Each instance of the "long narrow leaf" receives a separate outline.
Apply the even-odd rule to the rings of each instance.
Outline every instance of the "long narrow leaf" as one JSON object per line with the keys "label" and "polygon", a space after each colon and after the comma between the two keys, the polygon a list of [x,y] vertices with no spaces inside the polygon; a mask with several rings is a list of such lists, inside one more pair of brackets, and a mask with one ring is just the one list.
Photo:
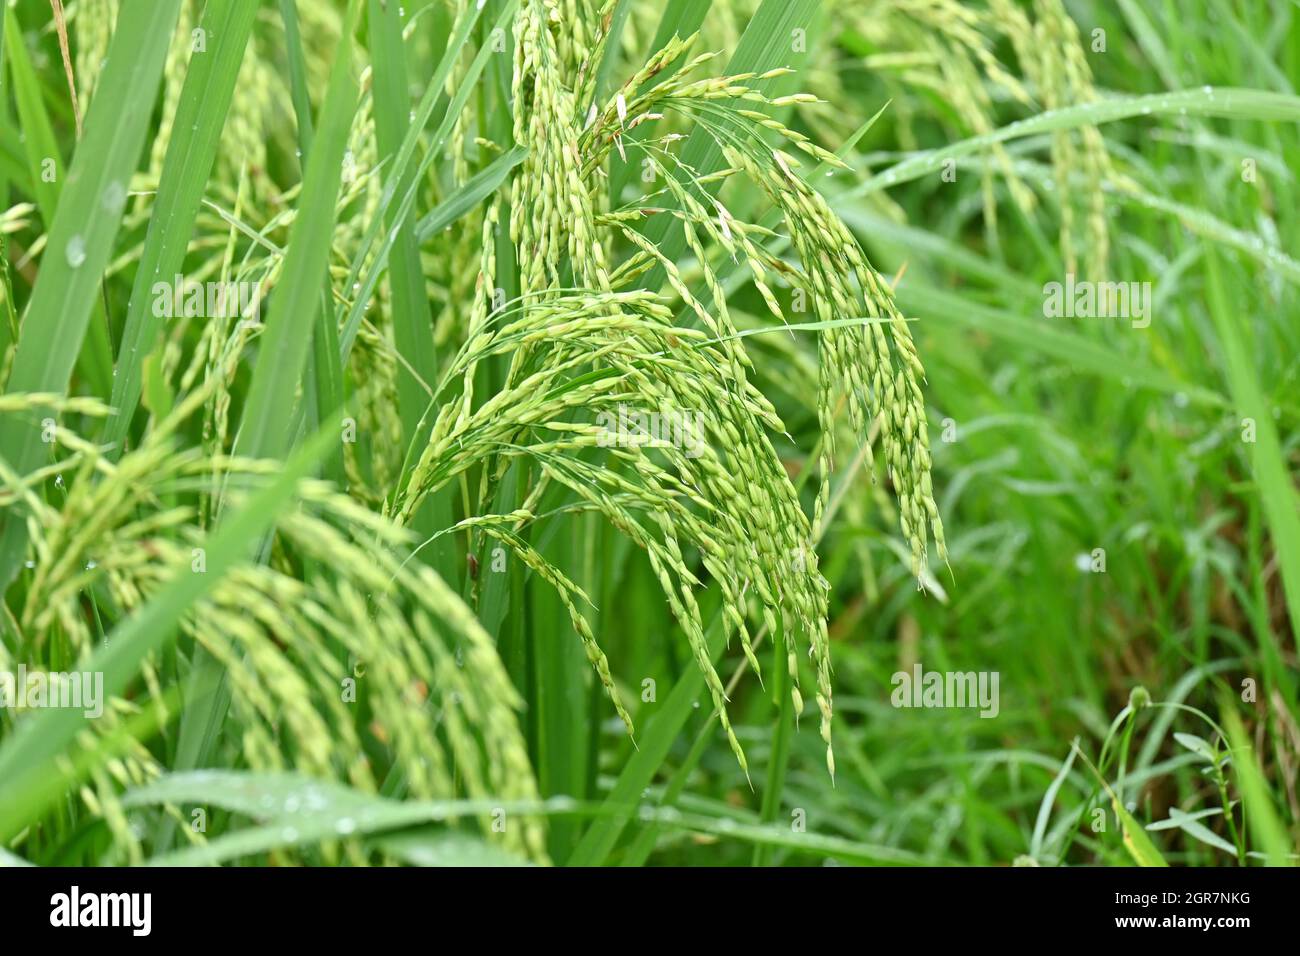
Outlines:
{"label": "long narrow leaf", "polygon": [[115,371],[111,402],[115,412],[106,425],[104,437],[119,455],[140,395],[143,363],[155,343],[163,322],[150,306],[152,285],[159,281],[170,284],[181,268],[216,153],[258,5],[257,0],[234,0],[206,5],[200,27],[216,40],[211,51],[193,53],[179,101],[146,236],[131,293]]}
{"label": "long narrow leaf", "polygon": [[[129,179],[140,157],[150,112],[139,105],[154,100],[172,28],[177,20],[181,0],[140,0],[122,6],[97,94],[85,122],[85,136],[76,153],[50,232],[47,249],[22,330],[9,389],[13,391],[65,393],[103,273],[109,260],[125,206]],[[42,444],[38,424],[14,415],[0,422],[0,455],[21,475],[41,464]],[[0,543],[0,592],[7,585],[18,568],[26,540],[25,516],[15,507],[5,517]]]}
{"label": "long narrow leaf", "polygon": [[280,280],[272,296],[261,346],[235,446],[237,453],[259,456],[282,455],[291,443],[289,414],[312,340],[336,217],[344,151],[358,100],[357,80],[353,71],[353,35],[359,14],[360,0],[352,0],[336,53],[320,125],[306,168],[298,213],[293,224]]}

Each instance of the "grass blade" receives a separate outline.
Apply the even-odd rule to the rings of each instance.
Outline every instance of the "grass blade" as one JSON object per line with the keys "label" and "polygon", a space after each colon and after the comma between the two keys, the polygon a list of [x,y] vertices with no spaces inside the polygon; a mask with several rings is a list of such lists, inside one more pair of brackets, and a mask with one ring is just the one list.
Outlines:
{"label": "grass blade", "polygon": [[[42,93],[38,78],[25,44],[14,9],[6,9],[3,19],[12,21],[9,36],[18,118],[26,153],[30,189],[42,219],[48,228],[52,226],[67,170]],[[112,358],[106,318],[101,304],[97,300],[92,322],[88,325],[85,340],[77,354],[77,366],[97,395],[107,395],[110,389]]]}
{"label": "grass blade", "polygon": [[13,8],[7,4],[2,19],[7,26],[8,58],[19,125],[22,131],[31,185],[37,206],[47,224],[53,223],[61,187],[67,170],[42,98],[40,85]]}
{"label": "grass blade", "polygon": [[200,771],[170,775],[131,791],[124,798],[124,805],[138,807],[161,803],[212,805],[266,822],[237,831],[202,846],[191,847],[150,860],[150,866],[193,866],[212,865],[276,849],[309,845],[346,836],[377,834],[433,822],[446,822],[502,810],[511,815],[543,814],[557,810],[542,803],[503,803],[492,801],[453,800],[397,801],[363,793],[349,787],[293,773],[265,773],[222,771]]}
{"label": "grass blade", "polygon": [[[447,138],[492,55],[492,46],[484,44],[468,68],[439,125],[427,144],[426,150],[398,203],[397,210],[390,222],[386,237],[360,286],[343,327],[341,347],[345,361],[349,354],[365,308],[387,264],[395,237],[394,224],[404,223],[413,209],[418,185],[442,150]],[[417,116],[389,168],[390,181],[386,186],[377,211],[378,217],[387,217],[389,205],[397,195],[396,181],[409,182],[402,178],[412,159],[420,131],[432,113],[442,84],[450,72],[451,64],[467,42],[479,12],[478,7],[466,13],[452,40],[417,112]],[[382,221],[377,218],[370,225],[357,253],[348,281],[356,285],[363,259],[370,252]],[[493,29],[501,29],[514,14],[520,0],[508,0]]]}
{"label": "grass blade", "polygon": [[353,75],[353,36],[359,15],[360,0],[351,0],[336,54],[317,138],[307,162],[298,214],[292,226],[281,277],[270,303],[259,359],[255,367],[235,447],[236,453],[262,457],[281,455],[292,441],[286,410],[292,407],[317,318],[336,216],[344,152],[358,100],[357,78]]}
{"label": "grass blade", "polygon": [[925,315],[926,322],[967,326],[1006,340],[1023,349],[1045,353],[1076,369],[1169,393],[1181,392],[1196,400],[1212,404],[1223,404],[1223,398],[1212,390],[1177,379],[1167,373],[1136,361],[1113,349],[1055,325],[1047,318],[1030,319],[1002,309],[976,303],[965,297],[905,283],[897,289],[897,298],[910,313]]}
{"label": "grass blade", "polygon": [[[599,866],[605,861],[635,812],[643,792],[650,784],[665,759],[674,740],[691,715],[705,687],[703,672],[693,667],[685,670],[642,733],[638,735],[637,748],[623,769],[604,803],[612,812],[593,821],[567,862],[571,866]],[[716,662],[723,649],[720,621],[709,632],[711,658]]]}
{"label": "grass blade", "polygon": [[1206,88],[1132,97],[1119,97],[1048,111],[1027,119],[1017,121],[986,134],[962,140],[949,146],[920,153],[872,176],[849,191],[849,195],[861,195],[908,182],[942,169],[948,161],[982,151],[995,144],[1038,134],[1112,122],[1139,116],[1168,115],[1187,115],[1288,122],[1300,121],[1300,97],[1258,90],[1231,88]]}
{"label": "grass blade", "polygon": [[205,7],[200,28],[216,40],[211,52],[192,54],[182,92],[128,306],[110,401],[116,412],[106,422],[104,438],[119,455],[140,396],[143,362],[153,348],[163,323],[150,306],[153,282],[169,282],[181,270],[205,188],[214,163],[219,142],[258,6],[257,0],[234,0],[225,4],[210,3]]}
{"label": "grass blade", "polygon": [[420,220],[416,227],[416,238],[422,243],[448,227],[497,190],[513,169],[522,163],[529,153],[526,147],[517,146],[499,157],[451,193]]}
{"label": "grass blade", "polygon": [[[397,223],[397,209],[389,207],[387,226],[395,233],[389,260],[389,278],[395,347],[406,362],[398,365],[398,399],[405,447],[418,439],[418,426],[430,399],[426,389],[437,381],[438,362],[433,339],[433,319],[428,300],[415,229],[409,217]],[[402,14],[397,4],[368,0],[368,18],[374,78],[373,91],[379,161],[391,164],[409,130],[406,57],[402,37]],[[386,182],[400,195],[413,184],[408,171],[389,172]]]}
{"label": "grass blade", "polygon": [[1254,749],[1231,699],[1226,697],[1221,705],[1222,718],[1232,751],[1232,763],[1241,795],[1245,823],[1270,866],[1290,866],[1295,847],[1269,796],[1270,790],[1257,761]]}
{"label": "grass blade", "polygon": [[[154,100],[170,36],[179,12],[180,0],[143,0],[122,7],[98,91],[85,122],[85,137],[77,151],[49,235],[48,246],[23,326],[9,389],[15,391],[65,393],[125,208],[127,183],[139,159],[150,115],[138,105]],[[0,424],[0,456],[21,475],[40,465],[43,445],[37,424],[11,416]],[[5,516],[0,543],[0,591],[8,585],[19,565],[26,540],[25,518],[18,507]]]}
{"label": "grass blade", "polygon": [[[1300,503],[1274,422],[1271,405],[1260,386],[1255,368],[1245,348],[1250,338],[1239,311],[1229,303],[1218,254],[1207,244],[1206,252],[1208,307],[1217,330],[1235,411],[1243,424],[1253,424],[1254,442],[1248,444],[1256,482],[1280,567],[1287,611],[1293,626],[1300,621]],[[1285,665],[1281,647],[1270,631],[1260,634],[1260,648],[1268,664],[1272,678],[1282,685],[1289,699],[1294,699],[1295,678],[1293,669]]]}
{"label": "grass blade", "polygon": [[278,0],[285,35],[290,81],[291,98],[298,127],[298,139],[303,157],[308,156],[314,137],[311,106],[307,85],[305,60],[302,47],[296,4],[296,0]]}

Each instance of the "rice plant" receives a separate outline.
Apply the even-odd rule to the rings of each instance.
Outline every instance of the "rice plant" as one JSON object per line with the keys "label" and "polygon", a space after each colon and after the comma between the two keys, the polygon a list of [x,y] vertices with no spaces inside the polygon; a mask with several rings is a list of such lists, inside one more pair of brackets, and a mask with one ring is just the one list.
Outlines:
{"label": "rice plant", "polygon": [[1052,0],[409,0],[7,0],[0,35],[0,864],[206,864],[1089,863],[1293,863],[1300,740],[1294,622],[1300,612],[1300,509],[1297,504],[1294,167],[1300,34],[1292,4],[1211,3],[1176,24],[1138,6]]}

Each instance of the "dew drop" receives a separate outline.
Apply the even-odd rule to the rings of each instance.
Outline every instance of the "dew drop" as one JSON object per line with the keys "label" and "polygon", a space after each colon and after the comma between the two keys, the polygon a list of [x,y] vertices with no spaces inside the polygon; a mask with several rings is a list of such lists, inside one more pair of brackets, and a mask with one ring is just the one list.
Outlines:
{"label": "dew drop", "polygon": [[84,264],[86,260],[85,240],[79,235],[74,235],[68,242],[65,251],[67,262],[73,268],[78,268]]}
{"label": "dew drop", "polygon": [[121,212],[125,205],[127,196],[126,190],[121,182],[115,181],[109,183],[105,189],[102,202],[105,210],[114,215]]}
{"label": "dew drop", "polygon": [[351,834],[356,830],[356,823],[350,818],[345,817],[339,820],[335,827],[337,833],[344,836]]}

